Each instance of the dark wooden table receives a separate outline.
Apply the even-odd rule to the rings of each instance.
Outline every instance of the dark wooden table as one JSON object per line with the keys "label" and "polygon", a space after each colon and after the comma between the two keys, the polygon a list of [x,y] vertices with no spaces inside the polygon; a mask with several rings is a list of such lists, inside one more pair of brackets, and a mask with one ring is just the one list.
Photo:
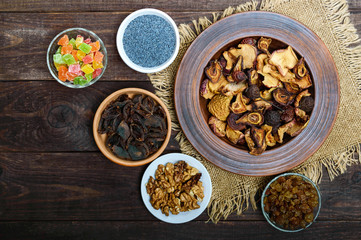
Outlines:
{"label": "dark wooden table", "polygon": [[[105,158],[99,151],[93,139],[91,128],[93,116],[101,101],[112,92],[125,87],[139,87],[154,91],[146,75],[133,71],[122,62],[115,47],[116,32],[123,19],[132,11],[146,7],[158,8],[170,14],[177,23],[186,23],[201,16],[211,16],[211,12],[220,11],[230,5],[236,5],[246,1],[231,0],[227,1],[191,0],[146,1],[140,0],[66,1],[0,0],[0,7],[0,211],[0,239],[185,239],[234,239],[247,238],[268,239],[272,238],[287,239],[361,239],[361,166],[350,166],[347,172],[330,182],[325,170],[320,187],[322,194],[322,208],[317,222],[305,231],[295,234],[286,234],[273,229],[264,219],[260,210],[250,209],[240,216],[233,214],[226,220],[222,220],[216,225],[208,221],[206,212],[192,222],[180,225],[166,224],[155,219],[145,208],[140,196],[140,180],[146,167],[129,168],[116,165]],[[52,78],[46,66],[46,51],[49,43],[58,32],[71,27],[84,27],[97,33],[105,43],[109,54],[108,68],[100,81],[88,88],[76,90],[63,87]],[[361,33],[361,1],[349,0],[352,21]],[[165,152],[179,152],[179,146],[173,138]]]}

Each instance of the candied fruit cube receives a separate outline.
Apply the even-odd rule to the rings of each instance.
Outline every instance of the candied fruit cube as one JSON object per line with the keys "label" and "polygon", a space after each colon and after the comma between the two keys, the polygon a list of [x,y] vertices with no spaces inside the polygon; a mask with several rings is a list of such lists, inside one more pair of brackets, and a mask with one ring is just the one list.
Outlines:
{"label": "candied fruit cube", "polygon": [[75,77],[73,81],[74,84],[79,85],[84,85],[88,82],[87,79],[86,79],[83,77],[77,76],[79,77]]}
{"label": "candied fruit cube", "polygon": [[87,54],[90,53],[92,47],[89,45],[85,43],[81,43],[83,44],[80,44],[79,48],[78,46],[79,50],[80,50]]}
{"label": "candied fruit cube", "polygon": [[82,61],[83,59],[86,55],[85,53],[81,51],[77,51],[77,56],[78,60]]}
{"label": "candied fruit cube", "polygon": [[68,71],[66,74],[67,80],[71,81],[75,80],[73,79],[78,76],[77,74],[73,73],[72,73]]}
{"label": "candied fruit cube", "polygon": [[63,59],[66,64],[69,65],[75,64],[76,62],[72,54],[66,54],[62,56]]}
{"label": "candied fruit cube", "polygon": [[93,67],[94,69],[98,69],[103,68],[103,66],[102,62],[93,61]]}
{"label": "candied fruit cube", "polygon": [[69,41],[69,45],[70,43],[73,47],[74,50],[76,47],[76,42],[74,38],[71,38]]}
{"label": "candied fruit cube", "polygon": [[92,62],[93,62],[93,55],[91,54],[89,54],[85,56],[82,60],[84,64],[88,64]]}
{"label": "candied fruit cube", "polygon": [[93,73],[93,77],[92,75],[93,79],[100,75],[102,71],[102,69],[98,68],[100,69],[95,69]]}
{"label": "candied fruit cube", "polygon": [[90,38],[88,38],[84,40],[84,43],[89,44],[92,42]]}
{"label": "candied fruit cube", "polygon": [[79,48],[79,47],[83,42],[84,38],[80,35],[78,35],[75,41],[76,47]]}
{"label": "candied fruit cube", "polygon": [[67,46],[69,44],[69,40],[68,35],[65,34],[58,42],[58,45],[65,46]]}
{"label": "candied fruit cube", "polygon": [[62,47],[61,52],[62,55],[69,54],[71,54],[73,49],[73,47],[70,43],[69,45],[65,46]]}
{"label": "candied fruit cube", "polygon": [[94,72],[94,69],[89,65],[91,64],[86,64],[82,66],[81,70],[86,74],[88,74]]}
{"label": "candied fruit cube", "polygon": [[81,71],[81,69],[80,64],[73,64],[68,67],[68,71],[77,75],[80,75]]}
{"label": "candied fruit cube", "polygon": [[76,62],[77,60],[78,62],[78,58],[77,54],[78,50],[72,50],[71,54],[72,54]]}
{"label": "candied fruit cube", "polygon": [[61,53],[62,46],[59,46],[56,52],[56,54],[59,53]]}
{"label": "candied fruit cube", "polygon": [[54,63],[55,68],[56,66],[57,71],[59,71],[59,67],[62,66],[67,66],[64,64],[60,64]]}
{"label": "candied fruit cube", "polygon": [[88,83],[89,82],[93,79],[93,73],[88,73],[90,74],[85,74],[85,77]]}
{"label": "candied fruit cube", "polygon": [[93,52],[101,50],[100,49],[100,42],[98,41],[88,44],[92,47],[91,51]]}
{"label": "candied fruit cube", "polygon": [[94,60],[94,61],[98,62],[102,62],[104,56],[101,52],[97,51],[96,53],[95,51]]}
{"label": "candied fruit cube", "polygon": [[68,69],[64,66],[60,66],[58,72],[58,77],[60,80],[65,82],[67,78],[66,73],[67,75]]}
{"label": "candied fruit cube", "polygon": [[63,59],[62,55],[59,53],[53,55],[53,59],[54,63],[59,64],[59,65],[62,64],[66,64],[64,60]]}

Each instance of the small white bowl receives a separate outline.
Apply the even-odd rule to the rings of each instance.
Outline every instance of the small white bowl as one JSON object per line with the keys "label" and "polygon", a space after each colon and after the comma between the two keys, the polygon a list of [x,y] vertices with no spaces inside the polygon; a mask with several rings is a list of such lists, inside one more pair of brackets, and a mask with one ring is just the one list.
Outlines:
{"label": "small white bowl", "polygon": [[[143,175],[141,182],[141,193],[142,199],[146,207],[152,215],[161,220],[168,223],[177,224],[188,222],[196,218],[203,213],[209,204],[212,193],[212,184],[210,176],[204,165],[191,156],[179,153],[169,153],[158,158],[151,163],[148,167]],[[165,165],[169,162],[173,164],[181,160],[185,161],[189,165],[196,168],[202,175],[200,179],[201,180],[204,188],[204,196],[203,201],[199,203],[200,208],[192,210],[185,212],[180,212],[177,216],[170,213],[168,217],[159,210],[154,209],[150,202],[150,197],[146,189],[146,185],[151,175],[155,179],[155,172],[159,164]]]}
{"label": "small white bowl", "polygon": [[[162,11],[156,9],[148,8],[143,8],[145,9],[138,10],[132,13],[125,18],[119,27],[117,34],[116,41],[117,48],[120,55],[123,61],[131,68],[139,72],[146,73],[152,73],[160,71],[167,67],[173,62],[177,55],[179,50],[180,41],[179,34],[177,26],[173,20],[169,15]],[[175,33],[176,43],[174,51],[171,57],[165,62],[161,65],[149,68],[140,66],[131,61],[129,57],[126,54],[123,44],[123,38],[125,30],[131,21],[138,17],[145,15],[155,15],[160,17],[167,21],[172,27]]]}

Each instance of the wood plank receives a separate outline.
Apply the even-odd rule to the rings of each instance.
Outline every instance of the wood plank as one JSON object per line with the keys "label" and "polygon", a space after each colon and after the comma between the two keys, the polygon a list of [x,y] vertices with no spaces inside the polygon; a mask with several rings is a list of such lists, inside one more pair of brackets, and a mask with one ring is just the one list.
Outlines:
{"label": "wood plank", "polygon": [[170,1],[162,0],[124,0],[120,2],[115,0],[107,0],[99,1],[95,0],[85,1],[70,1],[72,0],[58,1],[54,0],[48,1],[43,1],[33,0],[29,1],[23,0],[4,0],[0,2],[0,7],[1,11],[14,12],[27,12],[31,11],[38,12],[65,12],[69,11],[73,12],[96,11],[124,11],[128,12],[148,7],[155,8],[165,11],[220,11],[222,10],[230,5],[236,6],[249,0],[230,0],[226,3],[221,1],[198,0],[200,1],[184,0],[174,0]]}
{"label": "wood plank", "polygon": [[96,221],[86,222],[65,222],[4,222],[0,223],[0,239],[5,240],[30,239],[45,240],[52,239],[56,240],[71,239],[126,239],[130,240],[151,239],[161,240],[166,239],[182,240],[187,239],[255,239],[278,239],[282,240],[295,239],[323,239],[334,240],[345,239],[354,240],[359,239],[361,232],[361,222],[347,222],[343,221],[333,222],[318,222],[306,230],[296,233],[284,233],[273,228],[266,222],[262,221],[238,222],[221,222],[216,225],[211,223],[205,223],[201,221],[195,221],[184,224],[173,224],[143,221],[130,221],[122,222],[114,221],[100,222]]}
{"label": "wood plank", "polygon": [[[146,75],[135,71],[131,69],[121,60],[116,47],[116,34],[120,24],[129,13],[110,13],[106,12],[96,13],[87,13],[68,13],[60,14],[54,13],[50,14],[46,13],[0,13],[0,20],[3,24],[0,27],[0,49],[6,57],[0,58],[0,80],[53,80],[46,63],[46,55],[48,46],[54,37],[60,32],[68,28],[75,27],[82,27],[95,32],[104,42],[106,46],[108,54],[108,66],[103,76],[99,81],[105,81],[109,80],[124,81],[134,80],[139,81],[143,81],[147,79]],[[177,23],[189,22],[193,19],[199,16],[209,15],[209,13],[171,13],[171,15]],[[92,16],[92,21],[88,21],[89,14]]]}
{"label": "wood plank", "polygon": [[[119,25],[128,13],[120,12],[110,12],[88,13],[49,13],[0,13],[0,20],[3,24],[0,25],[0,49],[5,57],[0,58],[0,80],[53,80],[46,65],[46,52],[49,44],[54,36],[63,30],[72,27],[83,27],[93,31],[100,36],[106,45],[109,63],[104,75],[100,81],[128,81],[130,80],[143,81],[147,79],[147,75],[136,72],[125,65],[119,56],[116,48],[115,41],[116,33]],[[177,24],[186,23],[201,16],[212,16],[207,12],[168,12],[175,20]],[[351,18],[359,33],[361,33],[361,11],[352,11]],[[88,21],[89,14],[91,14],[93,21]]]}
{"label": "wood plank", "polygon": [[[99,152],[89,153],[0,153],[0,221],[61,220],[73,221],[78,220],[158,221],[145,208],[140,195],[140,182],[146,166],[132,168],[119,166],[109,161]],[[361,221],[361,202],[359,196],[361,196],[361,165],[351,166],[347,172],[331,183],[325,173],[321,186],[322,200],[322,207],[318,221],[342,220]],[[250,209],[240,216],[233,214],[226,220],[264,220],[260,208],[260,202],[258,202],[258,210],[254,211]],[[209,220],[205,211],[197,220],[203,221]]]}
{"label": "wood plank", "polygon": [[[138,9],[147,7],[156,8],[165,11],[220,11],[229,6],[235,6],[250,1],[248,0],[228,0],[227,3],[220,1],[214,1],[200,0],[196,1],[188,0],[177,0],[169,1],[161,0],[155,1],[147,0],[149,1],[139,0],[123,0],[120,5],[119,1],[113,0],[108,0],[98,1],[94,0],[86,1],[73,1],[69,0],[63,1],[58,1],[54,0],[48,1],[41,1],[33,0],[29,1],[23,0],[4,0],[0,2],[0,10],[10,12],[30,12],[28,11],[37,12],[65,12],[70,11],[74,12],[91,11],[134,11]],[[361,8],[361,3],[357,0],[348,0],[349,6],[351,8]]]}
{"label": "wood plank", "polygon": [[[154,92],[154,89],[149,81],[143,82],[130,81],[126,82],[98,82],[84,89],[71,89],[63,86],[54,80],[42,82],[38,81],[33,82],[29,81],[23,82],[0,82],[0,151],[99,151],[93,139],[92,128],[94,114],[102,101],[109,95],[117,90],[128,87],[140,87]],[[174,149],[177,144],[172,136],[168,150]]]}

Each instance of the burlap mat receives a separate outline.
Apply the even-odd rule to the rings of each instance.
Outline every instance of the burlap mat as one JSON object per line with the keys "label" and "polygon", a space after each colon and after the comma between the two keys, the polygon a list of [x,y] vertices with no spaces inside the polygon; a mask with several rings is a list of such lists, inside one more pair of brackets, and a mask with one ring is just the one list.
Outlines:
{"label": "burlap mat", "polygon": [[331,133],[323,145],[312,157],[292,171],[302,173],[319,183],[322,176],[322,166],[325,166],[331,179],[345,171],[347,167],[355,163],[361,163],[360,153],[361,133],[360,117],[361,109],[361,46],[354,47],[360,40],[353,25],[350,21],[347,0],[266,0],[261,2],[254,1],[235,7],[229,7],[222,13],[214,13],[212,21],[204,16],[187,25],[182,23],[179,27],[181,42],[179,54],[174,63],[166,69],[155,74],[149,74],[149,78],[156,89],[156,94],[164,101],[171,112],[173,122],[172,126],[174,130],[180,131],[177,137],[182,152],[194,156],[203,163],[211,175],[213,187],[213,193],[208,209],[209,218],[214,222],[220,221],[221,217],[227,218],[233,211],[240,215],[250,204],[256,209],[255,196],[258,190],[262,188],[269,178],[241,176],[222,170],[201,157],[187,140],[181,131],[174,111],[173,94],[176,71],[185,52],[194,39],[208,26],[220,19],[235,13],[254,10],[270,11],[286,15],[298,20],[314,31],[323,41],[331,52],[339,73],[341,92],[340,107],[337,119]]}

